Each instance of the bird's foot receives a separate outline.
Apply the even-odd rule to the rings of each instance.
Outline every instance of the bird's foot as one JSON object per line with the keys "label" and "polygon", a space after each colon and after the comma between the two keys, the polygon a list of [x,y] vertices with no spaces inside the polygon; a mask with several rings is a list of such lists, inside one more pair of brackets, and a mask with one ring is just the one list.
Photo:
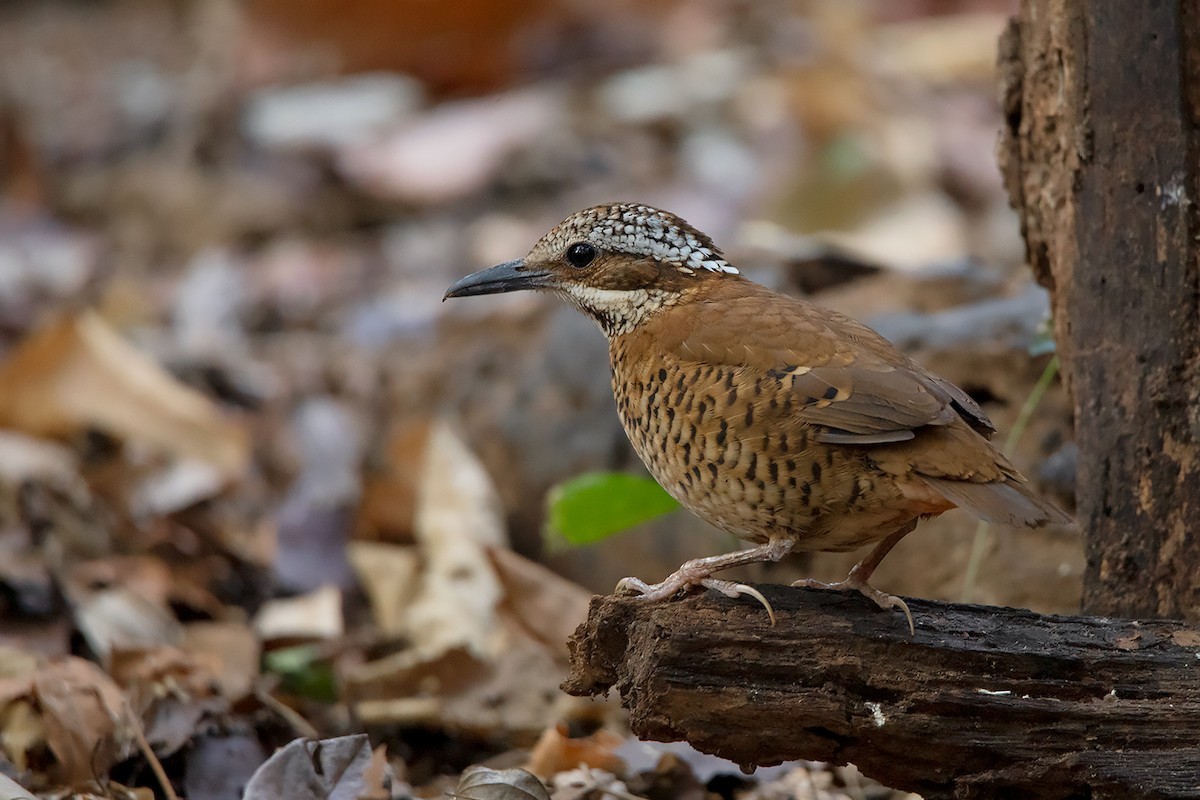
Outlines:
{"label": "bird's foot", "polygon": [[708,578],[701,581],[701,585],[718,592],[732,599],[742,596],[747,596],[756,600],[763,606],[767,613],[772,627],[776,625],[776,617],[772,606],[762,593],[755,588],[746,584],[730,581]]}
{"label": "bird's foot", "polygon": [[716,591],[732,599],[742,596],[750,597],[758,601],[767,612],[772,627],[776,624],[776,618],[773,608],[767,599],[755,588],[746,584],[712,578],[707,574],[692,570],[686,565],[660,583],[652,585],[633,577],[627,577],[619,581],[615,589],[616,594],[639,596],[643,600],[656,601],[668,599],[681,590],[696,586],[703,586]]}
{"label": "bird's foot", "polygon": [[915,635],[915,628],[912,614],[906,602],[900,597],[888,594],[875,588],[853,572],[844,580],[831,583],[820,582],[813,579],[804,579],[793,582],[790,586],[840,591],[855,590],[871,600],[883,610],[898,609],[905,614],[910,630],[910,635]]}

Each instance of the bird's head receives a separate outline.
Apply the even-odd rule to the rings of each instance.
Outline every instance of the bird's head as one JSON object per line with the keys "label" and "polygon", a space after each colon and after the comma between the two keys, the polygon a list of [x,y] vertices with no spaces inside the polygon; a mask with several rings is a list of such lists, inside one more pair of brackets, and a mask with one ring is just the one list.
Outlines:
{"label": "bird's head", "polygon": [[671,213],[636,204],[601,205],[572,214],[540,239],[525,257],[471,274],[454,283],[446,292],[446,298],[534,289],[557,293],[596,320],[608,336],[627,333],[658,310],[676,304],[690,293],[699,290],[706,281],[736,275],[739,271],[725,261],[722,254],[709,237]]}

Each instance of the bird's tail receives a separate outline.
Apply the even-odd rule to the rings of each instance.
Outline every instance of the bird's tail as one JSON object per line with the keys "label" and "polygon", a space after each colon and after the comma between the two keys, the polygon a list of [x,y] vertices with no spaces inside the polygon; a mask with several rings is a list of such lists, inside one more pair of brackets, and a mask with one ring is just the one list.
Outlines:
{"label": "bird's tail", "polygon": [[1071,518],[1055,506],[1037,495],[1025,484],[1013,478],[1007,478],[1002,481],[984,483],[922,476],[929,485],[951,502],[990,523],[1019,527],[1037,528],[1042,526],[1068,524],[1072,522]]}

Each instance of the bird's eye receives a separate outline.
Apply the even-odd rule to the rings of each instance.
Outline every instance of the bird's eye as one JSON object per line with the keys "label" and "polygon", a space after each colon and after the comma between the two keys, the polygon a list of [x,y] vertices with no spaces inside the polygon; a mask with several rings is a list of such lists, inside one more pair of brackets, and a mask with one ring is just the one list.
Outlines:
{"label": "bird's eye", "polygon": [[566,257],[569,262],[577,268],[584,268],[593,261],[596,256],[596,249],[592,244],[585,242],[580,242],[572,245],[566,250]]}

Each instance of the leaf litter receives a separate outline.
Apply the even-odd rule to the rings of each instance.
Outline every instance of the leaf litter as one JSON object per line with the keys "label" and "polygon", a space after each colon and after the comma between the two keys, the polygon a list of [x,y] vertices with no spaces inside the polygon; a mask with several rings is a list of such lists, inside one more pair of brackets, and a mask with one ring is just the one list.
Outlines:
{"label": "leaf litter", "polygon": [[[590,472],[629,471],[632,455],[613,419],[603,345],[584,321],[530,296],[486,306],[440,305],[443,287],[470,268],[513,257],[581,197],[642,196],[692,217],[768,278],[838,295],[856,316],[920,294],[923,311],[999,296],[1022,255],[992,166],[991,41],[1008,6],[961,16],[838,5],[814,13],[756,5],[734,26],[715,5],[672,0],[659,4],[458,3],[449,38],[395,5],[210,1],[179,15],[158,4],[16,4],[0,28],[0,71],[23,88],[0,113],[0,575],[0,793],[54,798],[379,798],[460,796],[474,799],[896,797],[841,768],[794,763],[746,777],[733,765],[689,748],[634,741],[616,705],[563,696],[567,642],[594,591],[633,571],[664,571],[695,554],[695,535],[630,542],[544,554],[540,534],[547,489]],[[579,495],[568,528],[588,540],[669,509],[657,490],[616,477],[613,492]],[[798,245],[825,242],[884,262],[867,270],[799,271]],[[944,273],[923,283],[913,268],[957,255],[966,246],[1007,267]],[[1067,553],[1044,581],[1074,599],[1078,578]],[[922,315],[908,321],[914,342],[932,330]],[[1008,314],[1041,314],[1036,301]]]}

